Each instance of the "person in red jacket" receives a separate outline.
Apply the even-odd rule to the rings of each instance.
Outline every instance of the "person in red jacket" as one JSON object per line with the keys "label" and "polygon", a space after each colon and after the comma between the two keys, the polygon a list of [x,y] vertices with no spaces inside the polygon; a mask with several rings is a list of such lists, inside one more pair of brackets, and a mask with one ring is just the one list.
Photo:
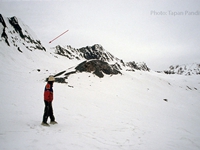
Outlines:
{"label": "person in red jacket", "polygon": [[52,76],[49,76],[48,81],[45,87],[44,92],[44,100],[45,106],[43,118],[42,125],[46,126],[50,126],[49,125],[47,122],[49,116],[50,118],[50,124],[57,124],[57,121],[56,123],[55,118],[53,114],[52,102],[53,100],[53,84],[55,80],[56,79]]}

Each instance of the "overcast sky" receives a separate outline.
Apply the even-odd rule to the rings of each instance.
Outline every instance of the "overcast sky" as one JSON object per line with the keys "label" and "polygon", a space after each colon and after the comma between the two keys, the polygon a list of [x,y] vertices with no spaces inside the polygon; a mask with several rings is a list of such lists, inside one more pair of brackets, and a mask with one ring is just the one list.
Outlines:
{"label": "overcast sky", "polygon": [[[198,0],[113,0],[39,0],[20,0],[16,1],[4,0],[0,0],[0,12],[6,17],[16,16],[19,18],[32,29],[45,46],[70,45],[75,48],[80,48],[86,46],[91,46],[94,44],[100,44],[108,51],[117,57],[126,61],[145,62],[152,70],[162,70],[168,68],[170,65],[192,63],[200,63],[200,1]],[[50,44],[48,42],[68,29],[70,31],[68,32]]]}

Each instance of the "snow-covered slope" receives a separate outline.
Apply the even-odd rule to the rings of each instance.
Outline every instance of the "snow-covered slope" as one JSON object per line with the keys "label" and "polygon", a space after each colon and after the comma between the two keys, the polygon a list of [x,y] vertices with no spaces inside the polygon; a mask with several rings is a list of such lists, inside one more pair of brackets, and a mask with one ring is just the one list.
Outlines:
{"label": "snow-covered slope", "polygon": [[33,31],[18,18],[14,16],[14,17],[7,18],[9,17],[5,17],[0,14],[0,26],[1,42],[5,42],[9,47],[15,47],[15,49],[22,53],[23,53],[23,51],[28,49],[29,50],[31,51],[36,50],[40,50],[45,51],[46,49],[42,46],[41,42],[37,38]]}
{"label": "snow-covered slope", "polygon": [[171,66],[170,65],[169,70],[164,71],[164,73],[168,74],[172,74],[187,75],[200,75],[200,64],[194,63],[193,64],[181,65]]}
{"label": "snow-covered slope", "polygon": [[27,49],[23,49],[23,53],[16,51],[16,46],[8,46],[2,36],[0,43],[0,120],[0,150],[42,150],[46,149],[51,150],[61,150],[65,149],[74,150],[95,150],[99,149],[120,150],[156,150],[160,149],[165,150],[189,150],[200,150],[200,131],[199,127],[200,121],[200,100],[200,76],[185,76],[161,74],[151,71],[142,71],[138,70],[132,71],[121,70],[122,74],[110,76],[106,75],[104,78],[100,78],[90,73],[84,72],[71,74],[66,80],[66,84],[54,83],[54,100],[53,102],[54,114],[59,124],[46,127],[40,125],[42,119],[44,106],[43,97],[43,92],[45,84],[45,78],[51,74],[56,74],[67,68],[73,68],[81,62],[75,58],[71,60],[59,55],[54,54],[49,50],[44,51],[38,50],[31,51]]}
{"label": "snow-covered slope", "polygon": [[[152,72],[143,72],[139,71],[133,72],[123,72],[123,75],[111,76],[107,76],[100,78],[89,73],[79,73],[71,75],[67,80],[67,84],[54,83],[54,100],[53,104],[55,117],[59,124],[48,128],[40,125],[42,118],[44,106],[43,101],[43,89],[45,84],[44,79],[50,73],[63,68],[61,60],[60,65],[52,63],[52,69],[44,70],[47,66],[41,61],[35,62],[35,66],[30,66],[25,64],[21,64],[18,60],[10,61],[4,65],[4,70],[1,66],[0,80],[1,84],[0,115],[1,122],[0,123],[0,149],[32,150],[39,149],[37,150],[47,149],[51,150],[60,149],[58,150],[66,149],[75,150],[79,149],[92,150],[100,149],[131,150],[161,149],[166,150],[171,149],[180,150],[178,149],[186,150],[190,149],[194,150],[198,150],[200,146],[200,134],[199,126],[200,122],[199,111],[200,101],[199,103],[200,88],[200,84],[198,76],[188,77],[183,76],[159,74]],[[33,69],[35,67],[41,68],[41,72]]]}

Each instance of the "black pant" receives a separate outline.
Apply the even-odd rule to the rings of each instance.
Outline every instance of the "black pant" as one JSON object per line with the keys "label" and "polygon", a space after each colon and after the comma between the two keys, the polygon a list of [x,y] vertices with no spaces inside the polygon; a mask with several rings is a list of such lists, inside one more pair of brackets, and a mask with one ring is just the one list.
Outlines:
{"label": "black pant", "polygon": [[50,102],[44,101],[45,105],[44,113],[43,118],[43,122],[46,123],[47,123],[48,117],[50,117],[51,121],[55,121],[55,118],[53,114],[52,102]]}

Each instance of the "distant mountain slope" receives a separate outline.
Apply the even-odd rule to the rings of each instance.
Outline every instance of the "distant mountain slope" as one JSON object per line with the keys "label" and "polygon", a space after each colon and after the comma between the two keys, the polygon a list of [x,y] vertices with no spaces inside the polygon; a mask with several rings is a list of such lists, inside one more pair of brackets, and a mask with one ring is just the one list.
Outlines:
{"label": "distant mountain slope", "polygon": [[54,48],[55,49],[55,53],[66,57],[69,59],[86,60],[90,60],[94,59],[106,62],[113,66],[114,68],[118,70],[135,71],[135,69],[138,70],[148,71],[150,70],[145,63],[135,63],[134,61],[130,62],[124,62],[123,60],[116,57],[109,52],[105,50],[102,46],[98,44],[94,44],[93,46],[88,46],[77,49],[70,47],[72,46],[67,46],[63,47],[59,45]]}
{"label": "distant mountain slope", "polygon": [[[9,18],[4,16],[0,14],[0,33],[1,37],[0,41],[1,51],[2,56],[5,52],[4,49],[12,49],[16,50],[15,53],[22,53],[26,55],[25,57],[29,58],[27,61],[35,59],[36,60],[34,56],[32,56],[36,54],[31,53],[32,51],[39,50],[50,53],[55,59],[59,59],[63,56],[69,59],[65,59],[68,62],[75,59],[78,64],[74,68],[75,70],[80,72],[85,71],[93,73],[100,77],[104,77],[103,73],[108,74],[118,74],[121,70],[130,71],[141,70],[146,71],[150,70],[145,63],[135,63],[134,61],[130,62],[124,62],[123,60],[116,57],[106,50],[102,46],[98,44],[94,44],[93,46],[88,46],[76,49],[70,46],[62,47],[59,45],[47,51],[38,39],[32,30],[26,25],[18,18],[14,16]],[[81,71],[77,69],[81,65],[85,67]],[[42,59],[41,54],[38,54],[39,58]],[[12,52],[8,54],[11,55]]]}
{"label": "distant mountain slope", "polygon": [[5,42],[9,47],[15,47],[19,52],[23,53],[23,50],[29,49],[28,50],[32,51],[37,49],[38,50],[46,51],[45,47],[41,44],[40,39],[39,41],[33,32],[33,31],[18,18],[14,16],[14,17],[7,18],[9,17],[5,17],[0,14],[0,28],[1,42]]}
{"label": "distant mountain slope", "polygon": [[107,62],[117,61],[121,61],[121,60],[115,57],[107,51],[100,45],[99,44],[95,44],[92,46],[88,46],[77,49],[73,48],[70,46],[61,47],[60,45],[56,46],[55,49],[55,53],[60,55],[68,57],[70,59],[79,59],[77,60],[84,59],[88,60],[92,59],[96,59]]}
{"label": "distant mountain slope", "polygon": [[187,75],[200,75],[200,64],[194,63],[193,64],[181,65],[171,66],[170,65],[169,70],[165,70],[164,73],[168,74],[172,74]]}
{"label": "distant mountain slope", "polygon": [[[78,48],[74,48],[68,45],[64,47],[59,45],[55,47],[50,50],[48,50],[54,58],[58,58],[57,55],[66,57],[68,62],[75,59],[78,64],[73,68],[77,71],[75,68],[79,66],[81,63],[85,62],[85,64],[92,64],[97,67],[103,68],[107,65],[106,69],[110,70],[110,73],[118,74],[122,71],[133,71],[137,70],[148,71],[151,69],[144,62],[140,63],[134,62],[136,61],[124,62],[123,60],[116,57],[106,50],[99,44],[93,44],[95,45]],[[36,36],[33,31],[18,18],[14,16],[15,17],[5,17],[0,14],[0,31],[1,39],[0,37],[1,54],[5,53],[4,49],[8,49],[10,48],[15,49],[17,53],[22,53],[27,52],[26,54],[27,58],[32,58],[32,53],[28,53],[32,51],[39,50],[45,52],[47,52],[46,48],[42,45],[40,41]],[[187,65],[182,65],[170,66],[168,70],[160,71],[161,72],[168,74],[191,75],[200,75],[200,64],[194,63]],[[102,73],[108,73],[104,70],[96,71],[102,77]],[[85,68],[85,70],[94,73],[96,68],[91,71],[91,68]],[[69,74],[68,70],[65,70],[65,74]]]}

